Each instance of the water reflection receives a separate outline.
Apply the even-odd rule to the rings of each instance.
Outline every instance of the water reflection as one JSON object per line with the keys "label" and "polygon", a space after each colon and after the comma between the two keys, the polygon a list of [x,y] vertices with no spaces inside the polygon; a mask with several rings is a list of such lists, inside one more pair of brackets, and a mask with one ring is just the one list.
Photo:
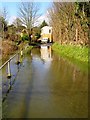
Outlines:
{"label": "water reflection", "polygon": [[51,55],[51,46],[49,46],[41,45],[41,50],[40,48],[41,54],[41,59],[43,59],[45,61],[51,61],[52,60]]}
{"label": "water reflection", "polygon": [[15,82],[15,80],[19,72],[20,68],[23,64],[23,57],[20,57],[20,63],[18,64],[16,64],[17,57],[15,61],[15,58],[13,62],[12,60],[10,64],[11,78],[7,78],[8,70],[7,66],[8,65],[4,66],[2,73],[3,71],[2,78],[2,98],[3,96],[2,100],[3,98],[3,102],[6,98],[8,94],[12,88]]}
{"label": "water reflection", "polygon": [[78,67],[59,56],[55,53],[52,54],[51,46],[46,46],[42,45],[40,49],[38,48],[33,48],[30,54],[31,55],[25,56],[25,57],[23,61],[24,67],[22,67],[16,79],[16,82],[11,93],[10,92],[7,98],[8,109],[7,107],[5,110],[7,112],[7,116],[5,117],[14,118],[86,118],[88,115],[88,74],[79,69]]}
{"label": "water reflection", "polygon": [[51,46],[41,45],[40,51],[41,53],[41,59],[43,63],[44,65],[45,63],[46,68],[49,68],[51,64],[52,58],[51,50]]}

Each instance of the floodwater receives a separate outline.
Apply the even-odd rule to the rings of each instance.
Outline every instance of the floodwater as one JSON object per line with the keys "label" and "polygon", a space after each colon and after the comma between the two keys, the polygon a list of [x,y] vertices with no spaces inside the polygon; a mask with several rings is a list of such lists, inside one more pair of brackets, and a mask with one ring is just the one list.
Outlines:
{"label": "floodwater", "polygon": [[3,94],[3,118],[87,118],[88,116],[88,73],[72,63],[61,57],[51,49],[51,46],[47,46],[43,45],[39,48],[33,48],[30,53],[29,55],[24,55],[22,59],[22,63],[20,65],[16,65],[15,63],[17,59],[16,57],[11,63],[11,69],[12,77],[13,78],[9,79],[6,78],[7,74],[7,66],[3,68],[2,80]]}

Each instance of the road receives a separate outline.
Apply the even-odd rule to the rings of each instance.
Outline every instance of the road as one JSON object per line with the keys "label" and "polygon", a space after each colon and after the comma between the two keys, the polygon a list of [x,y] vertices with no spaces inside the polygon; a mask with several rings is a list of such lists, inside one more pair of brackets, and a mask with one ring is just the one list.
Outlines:
{"label": "road", "polygon": [[50,46],[48,47],[44,45],[40,48],[34,48],[29,55],[25,55],[23,58],[21,65],[18,66],[15,64],[16,58],[12,61],[11,66],[11,71],[13,75],[10,81],[10,78],[9,80],[5,79],[6,73],[6,69],[7,67],[3,69],[3,95],[4,97],[6,91],[5,91],[7,87],[10,87],[10,84],[14,83],[13,84],[5,99],[3,103],[3,118],[86,118],[88,115],[88,76],[87,72],[81,70],[79,67],[64,59],[52,51]]}

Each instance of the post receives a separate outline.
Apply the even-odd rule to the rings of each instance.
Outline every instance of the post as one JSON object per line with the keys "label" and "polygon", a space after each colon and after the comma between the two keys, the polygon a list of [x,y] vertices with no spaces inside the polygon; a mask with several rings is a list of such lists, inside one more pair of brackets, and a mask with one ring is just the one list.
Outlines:
{"label": "post", "polygon": [[20,53],[20,64],[22,62],[23,54],[23,48]]}
{"label": "post", "polygon": [[23,55],[23,50],[21,50],[21,58]]}
{"label": "post", "polygon": [[16,65],[20,64],[20,60],[19,53],[18,51],[18,55],[17,58],[18,56],[16,64],[18,64]]}
{"label": "post", "polygon": [[20,63],[22,63],[23,55],[23,51],[21,49],[20,59]]}
{"label": "post", "polygon": [[10,65],[10,60],[8,63],[8,73],[7,78],[11,78],[11,74]]}

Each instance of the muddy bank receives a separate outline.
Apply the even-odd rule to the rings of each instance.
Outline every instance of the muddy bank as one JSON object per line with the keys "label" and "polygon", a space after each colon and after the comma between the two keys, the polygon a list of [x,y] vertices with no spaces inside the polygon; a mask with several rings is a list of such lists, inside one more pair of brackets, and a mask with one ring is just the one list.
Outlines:
{"label": "muddy bank", "polygon": [[11,54],[14,54],[17,49],[18,51],[18,47],[14,44],[16,43],[12,43],[14,42],[8,40],[4,40],[3,42],[2,40],[2,59],[1,57],[2,61],[3,62],[8,59]]}
{"label": "muddy bank", "polygon": [[1,48],[1,58],[2,64],[7,60],[11,57],[10,56],[16,53],[21,51],[22,49],[23,51],[24,54],[30,53],[29,52],[33,47],[28,45],[28,42],[22,42],[18,45],[15,44],[15,42],[6,40],[5,39],[2,43]]}

